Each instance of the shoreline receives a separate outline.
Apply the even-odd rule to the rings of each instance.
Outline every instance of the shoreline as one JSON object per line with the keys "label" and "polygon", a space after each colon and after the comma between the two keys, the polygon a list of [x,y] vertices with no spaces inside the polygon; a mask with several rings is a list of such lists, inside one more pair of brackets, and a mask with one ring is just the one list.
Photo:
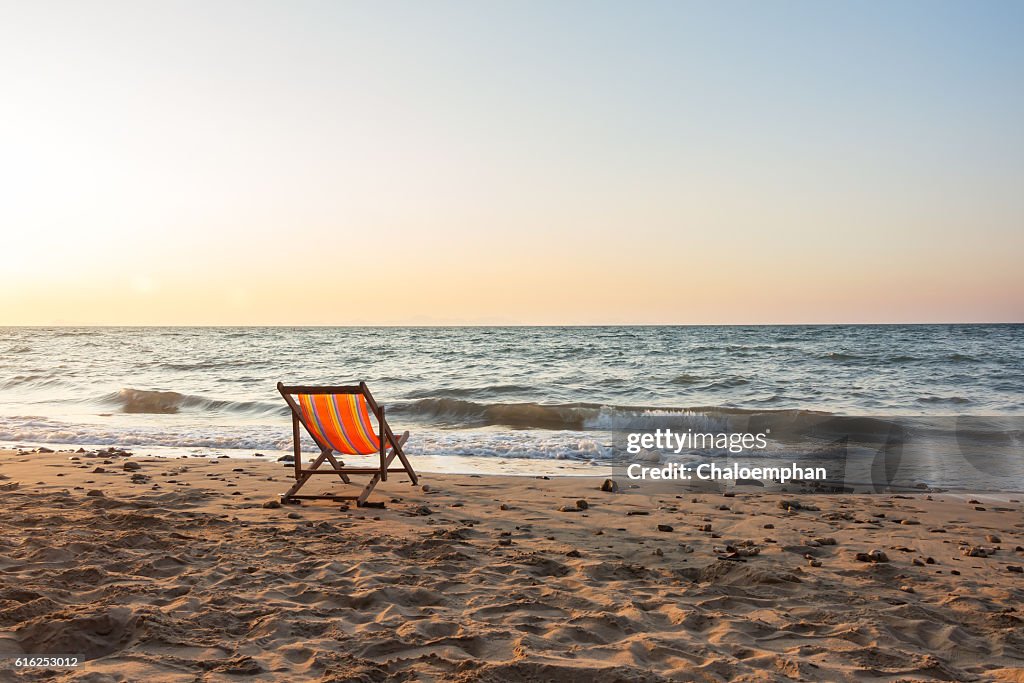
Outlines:
{"label": "shoreline", "polygon": [[[333,680],[407,678],[460,681],[560,679],[593,681],[774,679],[849,680],[908,678],[1017,680],[1024,675],[1024,617],[1015,606],[1024,602],[1024,576],[1006,567],[1024,565],[1022,503],[965,502],[959,494],[803,494],[796,509],[775,493],[690,493],[674,496],[641,488],[602,493],[600,477],[529,478],[494,475],[426,474],[415,488],[398,476],[379,486],[373,495],[386,509],[342,509],[328,500],[264,509],[291,481],[286,465],[265,460],[96,456],[55,453],[23,455],[0,451],[4,512],[0,520],[0,654],[85,654],[84,667],[47,676],[20,671],[25,680],[72,680],[88,671],[98,679],[192,681],[201,676],[271,681],[286,676]],[[997,550],[987,557],[964,555],[969,548]],[[863,560],[878,551],[886,561]]]}
{"label": "shoreline", "polygon": [[[610,477],[615,464],[608,462],[550,458],[519,458],[504,456],[414,455],[420,466],[415,471],[436,474],[467,474],[480,473],[497,476],[561,476]],[[135,457],[151,457],[169,460],[188,460],[192,461],[225,459],[242,462],[256,461],[282,463],[281,457],[291,457],[292,450],[214,449],[183,448],[168,446],[140,446],[113,444],[74,444],[51,442],[28,447],[21,442],[0,444],[0,453],[19,453],[26,457],[37,454],[39,448],[68,456],[108,451],[124,451],[133,453]],[[303,449],[304,462],[310,456],[310,451]],[[209,452],[196,453],[197,449]]]}

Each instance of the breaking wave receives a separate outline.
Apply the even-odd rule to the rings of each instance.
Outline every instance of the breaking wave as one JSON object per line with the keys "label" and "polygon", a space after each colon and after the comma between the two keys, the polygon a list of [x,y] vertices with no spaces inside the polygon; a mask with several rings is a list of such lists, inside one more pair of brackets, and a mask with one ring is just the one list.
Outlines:
{"label": "breaking wave", "polygon": [[[821,423],[830,414],[815,411],[781,410],[747,410],[738,408],[621,406],[591,403],[544,404],[534,403],[484,403],[448,398],[429,398],[388,407],[397,413],[424,421],[456,427],[500,426],[521,429],[537,429],[583,431],[605,431],[654,428],[671,419],[674,425],[703,430],[726,430],[744,426],[750,423],[764,424],[785,431],[800,431]],[[875,426],[880,430],[890,429],[887,423]],[[833,418],[839,420],[849,420],[853,418]]]}
{"label": "breaking wave", "polygon": [[235,401],[183,394],[172,391],[145,390],[126,388],[101,398],[101,403],[120,406],[121,412],[139,414],[174,414],[184,409],[194,409],[200,411],[229,412],[253,415],[287,414],[287,408],[283,403],[277,404],[255,401]]}

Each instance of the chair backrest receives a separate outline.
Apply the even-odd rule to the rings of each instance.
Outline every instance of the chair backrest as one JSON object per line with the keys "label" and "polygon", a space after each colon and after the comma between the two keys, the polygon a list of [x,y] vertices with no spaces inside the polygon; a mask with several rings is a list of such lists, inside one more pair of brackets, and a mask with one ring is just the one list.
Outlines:
{"label": "chair backrest", "polygon": [[380,452],[380,440],[372,422],[366,396],[361,393],[294,393],[295,404],[304,425],[321,447],[325,446],[343,454],[371,454]]}

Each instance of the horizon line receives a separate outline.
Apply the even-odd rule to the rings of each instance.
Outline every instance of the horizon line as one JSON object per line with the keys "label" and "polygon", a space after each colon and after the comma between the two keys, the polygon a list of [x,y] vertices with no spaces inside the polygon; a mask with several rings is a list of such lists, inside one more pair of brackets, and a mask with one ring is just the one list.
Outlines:
{"label": "horizon line", "polygon": [[739,323],[567,323],[563,324],[539,323],[386,323],[375,324],[363,323],[326,324],[152,324],[0,324],[0,329],[20,328],[24,329],[71,328],[150,328],[154,329],[169,328],[231,328],[235,329],[250,328],[320,328],[327,329],[350,328],[544,328],[564,328],[569,327],[586,328],[595,327],[618,328],[681,327],[819,327],[842,326],[918,326],[957,325],[961,326],[1024,325],[1023,321],[944,321],[922,322],[831,322]]}

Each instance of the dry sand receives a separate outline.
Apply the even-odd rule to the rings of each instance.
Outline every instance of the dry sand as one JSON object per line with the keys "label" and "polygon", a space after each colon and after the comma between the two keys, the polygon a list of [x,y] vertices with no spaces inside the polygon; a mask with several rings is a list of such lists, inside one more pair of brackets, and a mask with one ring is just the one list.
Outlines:
{"label": "dry sand", "polygon": [[[266,510],[261,505],[288,487],[290,470],[271,460],[170,459],[1,452],[0,654],[83,654],[89,659],[80,669],[55,672],[0,671],[1,679],[108,681],[348,680],[563,681],[753,680],[1024,680],[1024,576],[1007,568],[1024,564],[1024,518],[1017,498],[973,503],[953,495],[817,495],[798,498],[820,510],[780,510],[778,494],[653,494],[644,488],[605,494],[594,479],[423,475],[426,491],[395,476],[376,490],[388,508],[342,510],[329,501]],[[725,545],[742,548],[745,541],[761,551],[736,561],[717,559]],[[990,557],[965,557],[960,545],[996,548]],[[888,562],[860,562],[856,554],[883,550]],[[581,498],[590,503],[586,510],[560,512]],[[136,484],[125,461],[140,463]]]}

